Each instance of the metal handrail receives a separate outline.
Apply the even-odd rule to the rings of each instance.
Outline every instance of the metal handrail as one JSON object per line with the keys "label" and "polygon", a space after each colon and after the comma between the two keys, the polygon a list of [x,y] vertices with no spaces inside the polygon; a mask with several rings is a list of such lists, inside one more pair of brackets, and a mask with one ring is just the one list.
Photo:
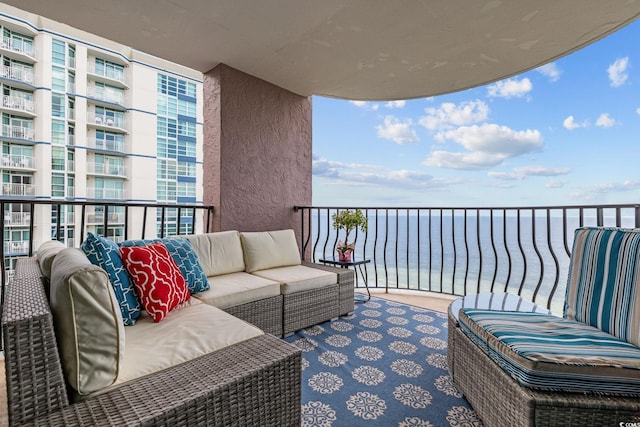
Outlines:
{"label": "metal handrail", "polygon": [[[5,229],[10,226],[14,231],[17,225],[13,220],[17,214],[11,211],[11,205],[20,206],[20,211],[29,213],[20,217],[28,221],[19,227],[29,231],[30,239],[15,243],[21,243],[19,256],[32,256],[36,250],[34,236],[35,226],[50,229],[54,239],[64,241],[70,247],[79,247],[90,227],[101,226],[105,233],[111,227],[124,227],[124,239],[130,239],[131,230],[135,224],[140,231],[139,235],[131,237],[143,239],[156,234],[156,228],[147,224],[147,214],[150,209],[159,209],[160,238],[165,237],[165,227],[170,221],[168,212],[177,211],[171,216],[175,218],[176,230],[180,230],[187,217],[191,224],[196,224],[198,211],[202,214],[202,230],[196,230],[194,225],[189,228],[190,233],[212,231],[214,207],[196,204],[143,203],[110,201],[43,200],[26,197],[0,197],[0,218],[4,218],[0,225],[0,234],[5,235]],[[0,266],[2,273],[1,284],[0,305],[3,305],[7,278],[6,262],[12,254],[7,254],[3,244],[0,248]],[[50,214],[46,222],[41,218],[36,222],[34,212],[35,206],[50,205],[57,215],[52,219]],[[65,239],[62,227],[75,226],[74,239]],[[68,215],[72,212],[62,213],[62,207],[78,207],[79,215]],[[73,224],[64,220],[77,219]],[[100,223],[96,222],[94,218],[100,218]],[[96,208],[100,209],[96,216]]]}
{"label": "metal handrail", "polygon": [[562,312],[574,228],[586,226],[603,226],[640,228],[640,204],[610,204],[604,205],[499,207],[419,207],[295,206],[301,217],[301,254],[313,261],[332,255],[339,235],[332,227],[331,219],[332,213],[347,209],[361,209],[368,220],[368,232],[355,234],[355,251],[359,257],[369,258],[372,262],[364,266],[369,287],[384,289],[406,289],[454,295],[464,295],[482,292],[506,292],[515,293],[557,312]]}

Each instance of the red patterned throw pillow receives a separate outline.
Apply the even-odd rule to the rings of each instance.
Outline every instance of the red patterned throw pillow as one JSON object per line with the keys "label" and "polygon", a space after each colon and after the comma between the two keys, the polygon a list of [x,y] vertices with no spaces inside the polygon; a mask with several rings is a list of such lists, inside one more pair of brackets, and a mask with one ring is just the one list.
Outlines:
{"label": "red patterned throw pillow", "polygon": [[173,308],[189,299],[189,293],[186,282],[173,258],[169,254],[167,248],[160,242],[141,247],[121,247],[121,258],[134,283],[143,307],[155,322],[161,321]]}

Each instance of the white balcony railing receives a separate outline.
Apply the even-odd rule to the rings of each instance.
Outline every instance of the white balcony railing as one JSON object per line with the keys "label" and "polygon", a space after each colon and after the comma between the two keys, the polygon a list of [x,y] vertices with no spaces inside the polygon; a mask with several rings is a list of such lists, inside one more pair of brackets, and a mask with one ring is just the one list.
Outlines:
{"label": "white balcony railing", "polygon": [[119,82],[126,85],[124,70],[116,69],[110,67],[100,66],[96,66],[95,62],[89,62],[87,65],[87,72],[107,79]]}
{"label": "white balcony railing", "polygon": [[31,184],[24,184],[6,183],[2,185],[2,195],[13,196],[35,196],[35,186]]}
{"label": "white balcony railing", "polygon": [[75,146],[75,135],[67,135],[67,145],[71,146]]}
{"label": "white balcony railing", "polygon": [[4,66],[0,67],[0,77],[2,77],[18,81],[32,85],[34,84],[34,74],[32,69],[22,66],[17,66]]}
{"label": "white balcony railing", "polygon": [[3,37],[2,42],[2,47],[5,49],[20,53],[28,56],[35,59],[35,51],[31,43],[26,43],[25,41],[8,37]]}
{"label": "white balcony railing", "polygon": [[5,226],[7,225],[22,226],[28,226],[31,218],[31,213],[27,212],[5,212],[4,217],[4,222]]}
{"label": "white balcony railing", "polygon": [[76,93],[76,87],[75,83],[67,83],[66,86],[66,92],[69,93]]}
{"label": "white balcony railing", "polygon": [[88,115],[88,122],[93,123],[97,125],[117,128],[124,129],[124,117],[117,117],[106,115],[102,115],[89,112]]}
{"label": "white balcony railing", "polygon": [[34,109],[34,103],[32,100],[26,99],[22,97],[16,96],[10,96],[6,95],[2,97],[2,103],[3,107],[21,111],[31,113],[33,113]]}
{"label": "white balcony railing", "polygon": [[104,163],[87,162],[87,173],[104,175],[121,176],[126,176],[126,171],[123,165]]}
{"label": "white balcony railing", "polygon": [[122,200],[126,198],[126,191],[123,189],[109,189],[103,188],[87,187],[87,197],[97,199]]}
{"label": "white balcony railing", "polygon": [[75,121],[75,109],[68,107],[67,106],[66,113],[66,117],[68,120]]}
{"label": "white balcony railing", "polygon": [[0,159],[0,165],[4,168],[21,168],[34,169],[34,159],[32,156],[18,155],[3,155]]}
{"label": "white balcony railing", "polygon": [[[87,214],[87,224],[103,224],[105,217],[104,212],[93,212]],[[110,213],[108,216],[108,223],[111,224],[120,223],[124,223],[125,219],[124,213]]]}
{"label": "white balcony railing", "polygon": [[118,141],[100,139],[92,138],[87,138],[86,143],[87,141],[87,147],[99,150],[103,150],[117,152],[124,152],[124,142]]}
{"label": "white balcony railing", "polygon": [[2,136],[6,137],[22,139],[30,140],[34,140],[34,130],[30,128],[20,126],[4,125],[2,127]]}
{"label": "white balcony railing", "polygon": [[27,254],[29,247],[29,241],[13,241],[9,242],[4,242],[4,251],[5,255],[12,255]]}
{"label": "white balcony railing", "polygon": [[124,105],[124,94],[117,91],[93,87],[89,87],[87,90],[87,96],[91,98],[103,101],[120,105]]}

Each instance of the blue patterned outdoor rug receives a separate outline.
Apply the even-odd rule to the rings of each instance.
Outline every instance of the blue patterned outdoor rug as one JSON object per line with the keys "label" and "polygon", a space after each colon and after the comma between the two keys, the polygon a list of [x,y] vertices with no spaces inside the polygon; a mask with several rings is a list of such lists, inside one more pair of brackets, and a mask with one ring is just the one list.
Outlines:
{"label": "blue patterned outdoor rug", "polygon": [[368,303],[357,303],[354,314],[300,331],[285,339],[303,350],[302,369],[302,426],[347,427],[366,425],[410,427],[415,426],[433,427],[448,426],[482,426],[481,421],[453,383],[448,373],[446,360],[447,340],[447,314],[373,297]]}

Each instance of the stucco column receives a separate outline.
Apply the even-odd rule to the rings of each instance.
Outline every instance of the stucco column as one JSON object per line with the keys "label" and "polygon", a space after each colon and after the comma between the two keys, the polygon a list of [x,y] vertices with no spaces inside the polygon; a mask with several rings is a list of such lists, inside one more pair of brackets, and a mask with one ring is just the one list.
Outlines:
{"label": "stucco column", "polygon": [[312,200],[312,105],[311,98],[300,96],[222,64],[204,74],[204,203],[215,205],[214,230],[260,231],[293,228],[299,238],[300,230],[299,214],[293,211],[293,205],[310,205]]}

